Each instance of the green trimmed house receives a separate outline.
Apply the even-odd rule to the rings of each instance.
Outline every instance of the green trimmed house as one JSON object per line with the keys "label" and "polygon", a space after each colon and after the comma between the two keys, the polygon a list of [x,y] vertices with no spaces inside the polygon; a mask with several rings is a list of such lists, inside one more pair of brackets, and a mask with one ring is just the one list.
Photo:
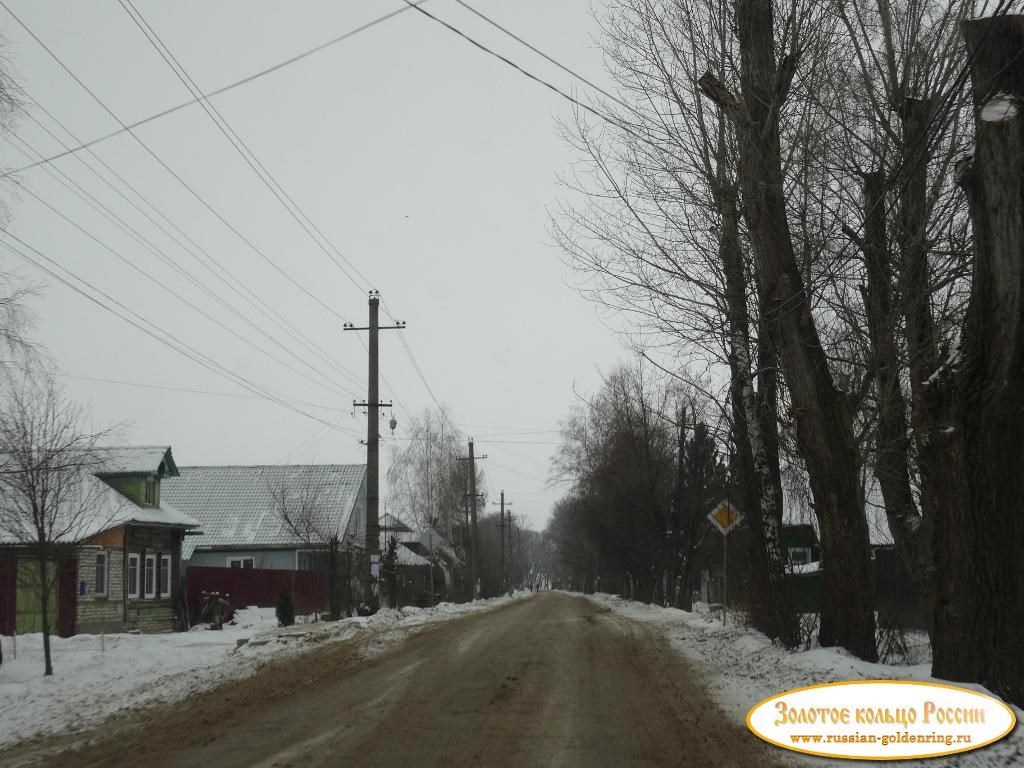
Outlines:
{"label": "green trimmed house", "polygon": [[174,602],[182,572],[181,555],[185,534],[199,526],[197,522],[161,501],[161,483],[165,478],[178,476],[178,470],[168,445],[106,449],[103,453],[103,467],[94,475],[119,496],[123,512],[104,526],[103,530],[86,540],[80,552],[78,571],[78,632],[89,633],[135,629],[147,632],[175,629]]}
{"label": "green trimmed house", "polygon": [[[53,586],[51,626],[62,635],[133,630],[164,631],[176,628],[174,601],[182,574],[181,555],[185,535],[198,527],[198,522],[161,501],[161,481],[179,474],[168,446],[94,448],[95,465],[81,475],[80,496],[90,499],[87,515],[75,515],[75,527],[66,534],[68,544],[52,572],[59,576]],[[26,553],[31,545],[25,540],[12,537],[0,541],[0,634],[40,632],[39,590],[30,583],[34,569]]]}

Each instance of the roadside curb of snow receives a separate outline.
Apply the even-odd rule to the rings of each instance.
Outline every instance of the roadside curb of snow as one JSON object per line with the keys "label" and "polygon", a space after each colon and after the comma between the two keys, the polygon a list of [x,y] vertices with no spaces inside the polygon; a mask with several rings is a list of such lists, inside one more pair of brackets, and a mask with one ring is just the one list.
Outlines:
{"label": "roadside curb of snow", "polygon": [[[281,629],[260,621],[247,621],[244,609],[237,625],[227,625],[223,633],[195,628],[191,632],[155,635],[116,634],[103,637],[82,635],[66,639],[54,638],[55,676],[43,678],[41,659],[34,659],[32,636],[19,636],[19,663],[32,663],[32,673],[12,677],[14,659],[6,658],[0,669],[0,751],[53,737],[85,733],[107,719],[153,707],[172,704],[225,683],[250,677],[275,660],[298,656],[334,643],[357,640],[360,654],[368,658],[392,648],[426,626],[490,610],[527,597],[532,593],[520,592],[515,595],[462,604],[442,603],[432,608],[383,609],[372,616],[347,618],[334,622],[315,622]],[[148,668],[138,671],[132,667],[132,660],[147,653],[173,658],[171,671]],[[119,665],[118,652],[125,651],[129,657]],[[273,616],[273,609],[258,609],[257,616],[262,612]],[[81,656],[77,664],[72,664],[73,655]],[[189,666],[190,652],[195,663]]]}
{"label": "roadside curb of snow", "polygon": [[[821,683],[869,679],[916,680],[951,684],[992,695],[990,691],[977,684],[953,683],[931,677],[929,665],[894,666],[864,662],[840,648],[817,648],[806,651],[788,651],[773,645],[765,635],[749,627],[733,625],[723,627],[720,620],[673,608],[666,608],[623,599],[609,594],[582,595],[598,605],[629,619],[657,627],[669,641],[673,649],[700,671],[709,695],[724,713],[745,728],[747,711],[761,700],[794,688]],[[901,766],[928,768],[1005,768],[1009,766],[1024,766],[1024,711],[1011,705],[1017,717],[1017,726],[1011,734],[995,744],[977,750],[947,757],[899,762]],[[851,760],[835,761],[778,749],[777,758],[802,767],[813,765],[849,768]],[[889,762],[869,762],[857,760],[860,765],[893,765]]]}

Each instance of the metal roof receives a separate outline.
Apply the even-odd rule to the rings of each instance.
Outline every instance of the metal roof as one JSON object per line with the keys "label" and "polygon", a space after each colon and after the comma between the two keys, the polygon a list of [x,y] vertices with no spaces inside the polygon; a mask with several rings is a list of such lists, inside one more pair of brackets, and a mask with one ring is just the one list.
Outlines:
{"label": "metal roof", "polygon": [[314,492],[318,503],[317,531],[343,536],[354,510],[363,515],[365,507],[365,465],[259,465],[255,466],[201,466],[179,467],[179,477],[162,480],[161,499],[199,521],[203,536],[189,536],[184,540],[182,558],[188,559],[196,548],[215,549],[282,546],[293,547],[304,545],[303,539],[286,529],[275,511],[271,489],[284,486],[297,492],[308,489]]}

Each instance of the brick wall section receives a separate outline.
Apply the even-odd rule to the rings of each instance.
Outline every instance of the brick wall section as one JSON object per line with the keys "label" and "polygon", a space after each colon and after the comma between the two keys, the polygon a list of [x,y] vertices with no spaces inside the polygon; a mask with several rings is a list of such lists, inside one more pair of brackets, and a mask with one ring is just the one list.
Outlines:
{"label": "brick wall section", "polygon": [[[123,551],[112,549],[86,548],[79,554],[77,584],[79,589],[76,632],[80,633],[93,634],[101,632],[116,632],[124,630],[124,556]],[[106,596],[96,594],[97,581],[96,576],[96,555],[100,552],[106,552],[108,559],[108,579]],[[81,595],[81,585],[85,582],[85,593]]]}
{"label": "brick wall section", "polygon": [[[131,630],[146,632],[172,631],[175,627],[173,600],[181,574],[180,550],[181,532],[176,530],[134,526],[129,526],[125,532],[125,547],[87,547],[82,550],[77,571],[76,589],[81,593],[81,584],[85,583],[85,592],[78,596],[76,631],[80,633],[120,632]],[[168,592],[153,598],[133,598],[127,596],[126,549],[128,554],[139,554],[139,577],[141,590],[146,555],[171,555],[171,568]],[[107,591],[105,596],[96,594],[96,556],[97,552],[106,552],[109,561]],[[159,563],[157,559],[157,572],[154,577],[158,577]]]}

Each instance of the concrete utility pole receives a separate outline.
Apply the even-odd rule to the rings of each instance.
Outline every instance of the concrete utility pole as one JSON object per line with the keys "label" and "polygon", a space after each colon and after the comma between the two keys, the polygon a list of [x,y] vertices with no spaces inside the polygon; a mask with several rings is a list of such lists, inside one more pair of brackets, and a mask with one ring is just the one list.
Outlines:
{"label": "concrete utility pole", "polygon": [[383,330],[405,330],[405,321],[396,321],[394,326],[379,326],[379,291],[371,290],[369,294],[369,324],[365,327],[357,327],[350,323],[344,323],[344,331],[369,331],[368,354],[368,401],[361,403],[353,401],[353,407],[367,407],[367,428],[366,531],[365,548],[370,558],[371,576],[377,577],[379,569],[380,544],[379,511],[379,410],[384,407],[393,407],[391,402],[385,403],[379,402],[379,354],[378,331]]}
{"label": "concrete utility pole", "polygon": [[486,454],[476,458],[474,453],[474,443],[472,437],[468,441],[468,457],[458,457],[457,461],[469,461],[470,505],[470,575],[472,599],[476,600],[477,594],[478,546],[477,504],[475,462],[477,458],[486,459]]}
{"label": "concrete utility pole", "polygon": [[[508,591],[508,585],[511,581],[506,577],[505,558],[505,509],[512,506],[512,502],[506,502],[505,497],[504,490],[501,490],[500,495],[499,533],[500,551],[500,575],[501,589],[503,593]],[[509,552],[509,560],[511,565],[511,543],[510,541]]]}

